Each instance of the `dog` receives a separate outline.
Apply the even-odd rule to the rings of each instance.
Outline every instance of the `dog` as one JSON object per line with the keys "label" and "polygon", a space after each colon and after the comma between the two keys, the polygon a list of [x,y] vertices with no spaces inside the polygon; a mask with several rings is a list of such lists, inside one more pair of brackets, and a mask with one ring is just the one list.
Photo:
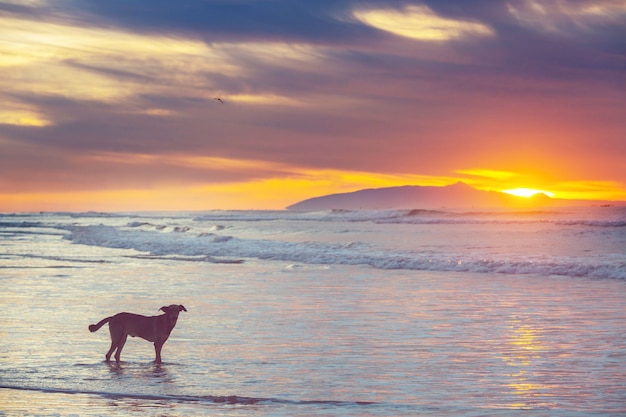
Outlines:
{"label": "dog", "polygon": [[161,349],[175,326],[180,312],[188,310],[182,305],[174,305],[164,306],[159,309],[166,314],[151,317],[131,313],[123,312],[110,317],[105,318],[96,324],[89,325],[89,331],[93,333],[100,329],[104,324],[109,323],[109,329],[111,337],[111,346],[105,357],[107,362],[110,362],[111,355],[116,351],[115,356],[116,363],[120,363],[120,355],[128,336],[135,337],[137,336],[154,343],[156,357],[154,362],[157,364],[162,364],[161,353]]}

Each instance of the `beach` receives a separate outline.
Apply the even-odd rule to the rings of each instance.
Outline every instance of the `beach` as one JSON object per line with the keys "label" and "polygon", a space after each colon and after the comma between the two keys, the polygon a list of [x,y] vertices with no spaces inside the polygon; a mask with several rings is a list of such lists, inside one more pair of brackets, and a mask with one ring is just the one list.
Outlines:
{"label": "beach", "polygon": [[[622,207],[607,210],[509,213],[493,212],[335,212],[313,213],[265,212],[146,213],[67,213],[9,214],[0,216],[2,303],[0,358],[0,409],[5,415],[280,416],[383,416],[414,415],[461,416],[605,416],[626,414],[626,333],[626,218]],[[107,326],[92,335],[86,326],[120,311],[156,316],[161,305],[182,304],[186,307],[163,350],[163,364],[155,366],[153,345],[138,338],[128,338],[120,364],[103,361],[110,344]]]}

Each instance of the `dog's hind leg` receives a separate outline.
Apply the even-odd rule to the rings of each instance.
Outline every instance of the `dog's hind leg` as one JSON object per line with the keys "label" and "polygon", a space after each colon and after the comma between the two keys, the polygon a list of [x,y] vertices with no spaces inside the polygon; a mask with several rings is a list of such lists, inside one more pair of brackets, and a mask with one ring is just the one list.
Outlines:
{"label": "dog's hind leg", "polygon": [[117,332],[111,331],[111,346],[109,350],[106,355],[106,361],[109,362],[111,357],[113,353],[117,349],[115,356],[117,362],[120,362],[119,358],[122,349],[126,341],[126,335]]}
{"label": "dog's hind leg", "polygon": [[113,352],[116,348],[117,346],[116,341],[112,338],[111,342],[111,346],[105,357],[106,362],[110,362],[110,359]]}
{"label": "dog's hind leg", "polygon": [[117,363],[121,362],[120,361],[120,358],[121,352],[126,342],[128,334],[124,334],[122,338],[118,341],[117,346],[117,350],[115,354],[115,358]]}
{"label": "dog's hind leg", "polygon": [[117,352],[115,356],[117,361],[119,362],[119,357],[121,350],[120,345],[121,343],[122,348],[126,340],[126,336],[123,330],[118,323],[112,322],[109,325],[109,329],[111,340],[111,345],[109,350],[106,355],[106,361],[109,362],[112,354],[117,348]]}

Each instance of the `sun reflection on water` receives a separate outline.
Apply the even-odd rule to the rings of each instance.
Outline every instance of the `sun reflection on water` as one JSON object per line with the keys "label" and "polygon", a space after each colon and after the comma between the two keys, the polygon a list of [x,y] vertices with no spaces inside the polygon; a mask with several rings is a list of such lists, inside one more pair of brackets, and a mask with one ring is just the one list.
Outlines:
{"label": "sun reflection on water", "polygon": [[513,371],[506,375],[511,381],[504,385],[509,389],[514,401],[508,404],[508,408],[519,409],[535,408],[542,405],[539,398],[547,396],[548,386],[537,381],[542,354],[546,349],[542,341],[540,329],[530,324],[525,320],[513,317],[508,323],[509,335],[506,348],[503,353],[503,360]]}

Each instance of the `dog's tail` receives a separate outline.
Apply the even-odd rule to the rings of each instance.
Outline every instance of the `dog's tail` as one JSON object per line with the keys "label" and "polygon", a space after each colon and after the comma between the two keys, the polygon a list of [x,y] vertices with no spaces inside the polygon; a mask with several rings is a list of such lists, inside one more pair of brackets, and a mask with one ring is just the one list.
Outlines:
{"label": "dog's tail", "polygon": [[96,325],[93,324],[89,325],[89,331],[93,333],[100,329],[103,325],[110,321],[113,317],[108,317],[95,324]]}

